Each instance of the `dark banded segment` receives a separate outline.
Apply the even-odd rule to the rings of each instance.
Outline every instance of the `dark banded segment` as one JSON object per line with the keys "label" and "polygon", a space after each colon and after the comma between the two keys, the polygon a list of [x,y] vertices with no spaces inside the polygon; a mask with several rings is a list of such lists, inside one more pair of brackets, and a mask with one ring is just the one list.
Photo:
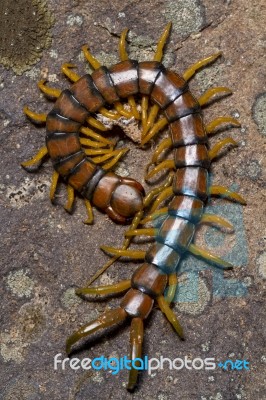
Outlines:
{"label": "dark banded segment", "polygon": [[121,303],[121,307],[126,311],[129,316],[134,317],[138,317],[142,319],[145,319],[149,314],[150,313],[153,306],[154,301],[151,297],[144,293],[138,290],[134,289],[130,289],[126,294],[123,299]]}
{"label": "dark banded segment", "polygon": [[182,168],[176,170],[174,177],[173,184],[173,191],[176,196],[180,194],[197,197],[204,201],[207,199],[208,183],[208,173],[206,169],[198,167],[188,167]]}
{"label": "dark banded segment", "polygon": [[47,139],[47,146],[51,159],[55,162],[59,161],[63,158],[67,157],[80,151],[81,149],[79,138],[77,133],[63,133],[54,133],[51,137]]}
{"label": "dark banded segment", "polygon": [[157,297],[163,293],[167,284],[168,279],[166,274],[162,273],[155,265],[145,263],[137,269],[134,273],[131,279],[131,287],[137,289],[146,294],[147,294],[153,298]]}
{"label": "dark banded segment", "polygon": [[195,224],[201,219],[203,213],[204,207],[204,202],[194,197],[183,195],[178,195],[173,198],[168,207],[168,213],[170,216],[179,217],[183,218]]}
{"label": "dark banded segment", "polygon": [[108,69],[104,66],[103,66],[93,72],[91,76],[95,85],[107,103],[112,104],[120,100],[119,99],[119,98],[114,87],[114,84],[110,76]]}
{"label": "dark banded segment", "polygon": [[87,111],[92,112],[90,113],[96,112],[104,105],[105,101],[101,95],[99,91],[94,84],[92,77],[88,74],[86,74],[75,83],[72,85],[70,90],[79,103],[85,107]]}
{"label": "dark banded segment", "polygon": [[117,95],[121,98],[125,98],[138,93],[139,92],[138,77],[138,62],[134,60],[126,60],[112,66],[109,70],[110,75],[114,85]]}
{"label": "dark banded segment", "polygon": [[190,223],[189,221],[179,217],[168,216],[166,220],[164,221],[156,238],[157,241],[172,248],[173,250],[182,252],[186,251],[191,242],[195,232],[195,228],[194,224]]}
{"label": "dark banded segment", "polygon": [[76,190],[80,192],[81,192],[88,183],[96,171],[97,167],[96,165],[91,162],[90,162],[88,158],[84,158],[81,162],[74,167],[69,174],[68,179],[68,184],[69,184]]}
{"label": "dark banded segment", "polygon": [[210,160],[209,158],[208,151],[205,145],[200,145],[196,144],[194,145],[190,145],[179,147],[174,150],[174,160],[176,168],[178,168],[188,166],[197,166],[208,169],[210,165]]}
{"label": "dark banded segment", "polygon": [[87,184],[84,188],[82,192],[82,194],[86,199],[91,200],[92,197],[95,189],[98,184],[102,178],[106,173],[107,172],[100,167],[97,167],[97,168],[94,174]]}
{"label": "dark banded segment", "polygon": [[142,94],[146,95],[150,95],[154,86],[157,76],[161,73],[159,72],[165,71],[165,69],[163,65],[159,62],[155,61],[143,61],[145,62],[140,62],[138,67],[139,75],[139,93]]}
{"label": "dark banded segment", "polygon": [[181,257],[177,252],[170,247],[166,245],[156,242],[151,246],[147,252],[145,256],[145,261],[151,264],[153,264],[157,266],[161,271],[167,274],[171,274],[171,273],[175,272]]}
{"label": "dark banded segment", "polygon": [[59,115],[57,111],[53,109],[48,115],[46,121],[46,132],[47,130],[46,140],[55,133],[58,132],[63,132],[67,133],[74,132],[78,132],[80,128],[81,124],[79,122],[73,121],[61,115]]}
{"label": "dark banded segment", "polygon": [[73,95],[70,90],[67,89],[62,92],[60,96],[57,100],[55,104],[54,109],[59,114],[62,116],[83,124],[88,116],[89,116],[89,112],[85,109]]}
{"label": "dark banded segment", "polygon": [[173,147],[185,146],[199,143],[203,144],[208,142],[208,138],[205,131],[202,116],[198,113],[194,114],[191,114],[183,117],[169,124],[170,129]]}
{"label": "dark banded segment", "polygon": [[61,159],[53,163],[54,168],[62,177],[66,178],[75,167],[77,165],[83,160],[85,156],[83,151],[82,150],[78,152]]}
{"label": "dark banded segment", "polygon": [[199,112],[200,112],[200,105],[191,93],[190,91],[187,91],[180,96],[169,105],[164,111],[164,113],[167,119],[170,123],[183,117],[192,114]]}
{"label": "dark banded segment", "polygon": [[162,70],[156,79],[151,93],[151,97],[152,101],[156,103],[162,109],[164,109],[186,91],[188,87],[187,82],[181,77],[172,71],[166,70]]}

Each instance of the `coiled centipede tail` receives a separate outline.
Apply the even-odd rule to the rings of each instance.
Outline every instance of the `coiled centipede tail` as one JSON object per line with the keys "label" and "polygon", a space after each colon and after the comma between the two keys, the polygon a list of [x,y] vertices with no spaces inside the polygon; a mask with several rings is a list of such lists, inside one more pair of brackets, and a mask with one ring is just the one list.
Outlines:
{"label": "coiled centipede tail", "polygon": [[[67,339],[66,352],[70,353],[72,346],[80,339],[99,330],[116,324],[126,319],[131,319],[131,360],[142,356],[143,322],[150,314],[155,300],[180,337],[184,338],[182,328],[169,305],[173,299],[177,282],[176,271],[184,253],[189,252],[203,258],[221,268],[228,269],[232,268],[231,264],[192,244],[197,224],[201,222],[215,223],[231,228],[230,224],[221,218],[205,214],[204,210],[209,196],[216,195],[245,204],[244,199],[240,195],[220,186],[209,186],[209,169],[212,160],[225,144],[236,144],[231,138],[225,139],[209,150],[208,145],[208,134],[222,123],[230,123],[236,126],[240,126],[239,122],[230,117],[220,117],[205,127],[201,113],[201,108],[214,95],[221,92],[232,93],[228,88],[222,87],[210,89],[197,100],[189,90],[188,81],[198,69],[216,60],[222,53],[217,53],[194,64],[181,76],[174,72],[166,69],[161,62],[163,48],[172,25],[168,24],[159,42],[153,61],[137,62],[128,58],[125,48],[126,29],[122,34],[120,44],[120,56],[122,61],[108,69],[102,66],[92,57],[87,48],[84,49],[86,57],[96,69],[92,74],[80,78],[66,67],[67,74],[75,82],[69,90],[62,91],[47,119],[47,151],[52,159],[56,172],[65,178],[69,186],[80,192],[86,198],[105,211],[114,219],[125,223],[128,217],[134,217],[131,227],[127,232],[123,248],[119,249],[103,246],[102,249],[118,258],[124,256],[144,260],[143,264],[136,270],[131,279],[109,286],[78,289],[77,294],[105,294],[121,293],[128,290],[118,308],[105,313],[95,320],[83,326]],[[168,169],[170,173],[166,184],[155,190],[142,199],[142,187],[137,182],[123,179],[96,166],[81,148],[82,142],[77,133],[91,114],[103,110],[105,104],[114,104],[117,113],[125,112],[119,99],[127,99],[131,107],[131,115],[141,119],[142,129],[142,145],[148,142],[165,126],[169,127],[170,137],[162,141],[157,148],[148,167],[146,179],[149,179],[164,169]],[[147,251],[128,250],[130,237],[138,235],[153,236],[154,242]],[[133,366],[129,373],[128,389],[133,390],[136,384],[138,371]],[[154,228],[146,228],[138,229],[139,224],[143,224],[159,216],[163,216]],[[174,159],[160,161],[163,153],[170,148],[174,150]],[[139,114],[134,96],[141,97],[141,114]],[[166,207],[159,208],[162,202],[171,196],[172,200]],[[130,189],[130,193],[124,201],[124,195]],[[149,110],[149,101],[154,104]]]}

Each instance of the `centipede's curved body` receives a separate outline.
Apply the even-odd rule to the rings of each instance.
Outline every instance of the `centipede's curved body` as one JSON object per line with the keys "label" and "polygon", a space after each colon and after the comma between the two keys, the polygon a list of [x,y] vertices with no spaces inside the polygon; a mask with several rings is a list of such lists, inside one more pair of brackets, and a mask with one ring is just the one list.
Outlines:
{"label": "centipede's curved body", "polygon": [[[171,277],[175,274],[183,254],[190,250],[193,254],[202,256],[202,252],[192,243],[197,224],[202,220],[206,203],[212,190],[209,181],[209,170],[212,158],[216,155],[220,147],[227,143],[236,144],[232,139],[226,139],[219,143],[211,154],[208,148],[208,133],[202,118],[201,105],[205,103],[195,98],[189,89],[187,81],[200,67],[216,59],[220,52],[193,65],[183,77],[165,68],[159,60],[139,62],[127,58],[110,68],[102,66],[79,79],[68,89],[61,92],[46,119],[46,148],[51,158],[55,171],[64,179],[66,183],[101,210],[106,212],[115,222],[126,223],[133,219],[137,221],[133,229],[137,228],[144,213],[145,204],[144,191],[141,184],[130,178],[123,178],[97,165],[85,152],[80,139],[80,131],[86,120],[107,106],[114,105],[122,99],[143,98],[149,99],[161,112],[164,116],[158,126],[168,126],[170,137],[161,149],[173,148],[174,159],[166,162],[174,175],[171,186],[165,191],[173,197],[154,230],[154,242],[143,255],[144,262],[135,272],[130,281],[123,281],[108,288],[91,288],[78,291],[83,294],[119,293],[128,290],[118,308],[105,313],[97,319],[84,326],[67,339],[67,352],[71,352],[71,347],[80,339],[102,328],[111,326],[128,318],[132,319],[131,326],[131,360],[140,357],[143,337],[143,320],[149,316],[155,300],[181,338],[183,337],[182,329],[164,297],[165,287],[170,286]],[[221,187],[217,187],[213,194],[224,194],[228,197],[245,205],[244,198]],[[231,264],[207,253],[204,258],[226,268],[232,268]],[[132,367],[129,377],[128,389],[133,389],[136,383],[138,371]],[[232,117],[220,117],[212,123],[213,128],[222,122],[230,122],[238,126],[241,125]],[[162,49],[170,29],[169,23],[158,45]],[[214,94],[222,90],[231,93],[227,88],[212,89]],[[31,166],[34,160],[23,164]],[[115,253],[118,257],[126,252]],[[223,221],[222,225],[231,227]],[[159,172],[161,167],[153,170]],[[124,248],[128,247],[129,241]]]}

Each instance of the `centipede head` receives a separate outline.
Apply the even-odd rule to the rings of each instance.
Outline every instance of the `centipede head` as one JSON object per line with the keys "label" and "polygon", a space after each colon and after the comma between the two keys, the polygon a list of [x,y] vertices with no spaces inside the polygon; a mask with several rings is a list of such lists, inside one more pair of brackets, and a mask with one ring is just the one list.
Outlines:
{"label": "centipede head", "polygon": [[93,204],[107,214],[114,222],[124,224],[130,223],[136,213],[142,209],[143,205],[143,197],[145,193],[144,189],[140,183],[135,180],[130,178],[126,178],[116,175],[115,173],[109,172],[101,179],[96,188],[92,200]]}

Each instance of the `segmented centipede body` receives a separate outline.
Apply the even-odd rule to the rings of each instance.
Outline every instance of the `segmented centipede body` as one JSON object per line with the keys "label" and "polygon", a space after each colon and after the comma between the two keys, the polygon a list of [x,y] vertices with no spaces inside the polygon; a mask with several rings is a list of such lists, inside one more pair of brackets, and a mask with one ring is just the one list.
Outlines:
{"label": "segmented centipede body", "polygon": [[[228,89],[223,87],[210,90],[198,100],[192,95],[187,82],[199,68],[215,60],[220,52],[195,64],[186,71],[183,77],[172,71],[166,69],[161,62],[162,48],[169,33],[170,25],[168,25],[160,41],[153,61],[138,62],[129,59],[123,49],[126,31],[122,35],[122,61],[108,69],[98,65],[89,54],[89,59],[97,68],[91,75],[87,74],[75,82],[69,89],[62,92],[46,119],[46,148],[52,160],[56,172],[66,180],[69,186],[79,192],[99,208],[107,212],[114,221],[125,223],[134,217],[131,228],[127,233],[127,238],[143,234],[154,236],[154,242],[147,251],[127,250],[129,238],[122,249],[103,248],[116,257],[127,256],[144,260],[144,264],[135,271],[130,281],[123,281],[113,286],[79,289],[78,294],[104,294],[121,293],[128,289],[119,308],[107,312],[95,320],[83,326],[67,339],[67,354],[78,340],[98,330],[115,324],[127,318],[131,318],[131,359],[140,358],[143,338],[143,321],[149,316],[155,300],[180,337],[183,338],[182,328],[169,305],[172,299],[176,285],[176,271],[183,254],[188,251],[226,269],[232,268],[231,264],[199,248],[192,243],[197,223],[201,221],[215,222],[228,227],[229,223],[219,217],[209,216],[203,212],[209,195],[222,195],[227,198],[245,204],[244,199],[239,195],[219,186],[210,186],[208,177],[211,162],[223,145],[236,143],[230,138],[222,141],[211,150],[208,149],[208,133],[221,123],[226,122],[239,126],[238,122],[230,117],[220,117],[206,127],[202,119],[201,108],[212,95],[222,91],[228,93]],[[173,175],[164,187],[145,197],[142,186],[132,179],[122,178],[104,168],[97,166],[82,147],[82,141],[79,135],[80,130],[85,121],[108,105],[115,105],[121,113],[120,99],[128,99],[136,116],[136,109],[133,96],[141,98],[143,133],[142,144],[146,143],[162,128],[169,126],[170,136],[159,145],[152,158],[153,169],[147,173],[147,179],[166,168],[170,169]],[[162,221],[155,228],[137,229],[143,217],[148,221],[155,216],[163,216]],[[132,390],[136,385],[138,371],[132,367],[129,376],[128,389]],[[159,161],[162,154],[167,148],[174,148],[174,160]],[[171,201],[166,207],[158,209],[161,202],[171,196]],[[144,215],[145,207],[158,195],[148,213]],[[148,117],[148,100],[154,104]],[[162,115],[155,124],[154,122],[159,111]]]}

